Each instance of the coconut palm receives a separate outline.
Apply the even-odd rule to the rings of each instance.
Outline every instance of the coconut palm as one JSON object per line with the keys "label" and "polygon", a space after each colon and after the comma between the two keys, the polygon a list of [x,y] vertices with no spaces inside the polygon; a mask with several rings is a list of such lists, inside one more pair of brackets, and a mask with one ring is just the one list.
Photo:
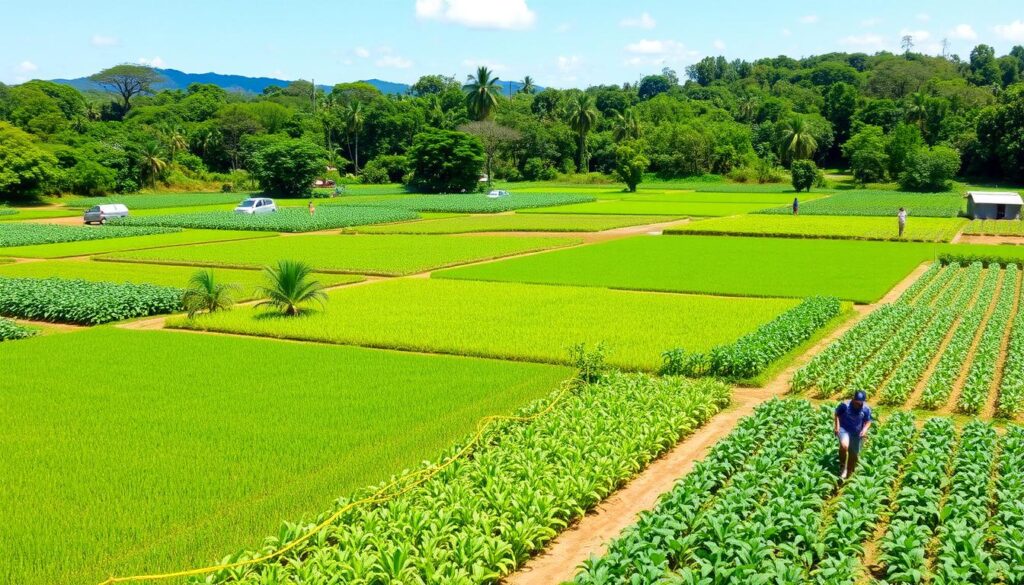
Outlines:
{"label": "coconut palm", "polygon": [[498,77],[492,77],[493,72],[486,67],[479,66],[475,77],[471,75],[467,77],[467,83],[462,87],[466,95],[467,110],[472,120],[481,121],[489,117],[492,111],[498,105],[498,97],[501,93]]}
{"label": "coconut palm", "polygon": [[568,103],[564,114],[567,123],[577,135],[578,141],[578,149],[577,168],[578,172],[586,172],[587,164],[586,137],[589,132],[596,124],[599,114],[593,97],[581,92],[573,96]]}
{"label": "coconut palm", "polygon": [[353,163],[355,172],[359,173],[359,135],[363,128],[365,121],[365,115],[361,102],[354,101],[344,110],[344,121],[346,133],[350,140],[354,142],[354,148],[351,152],[353,155]]}
{"label": "coconut palm", "polygon": [[615,111],[613,123],[613,137],[616,141],[620,141],[638,139],[641,134],[641,130],[638,118],[632,108],[628,108],[621,112]]}
{"label": "coconut palm", "polygon": [[316,301],[322,305],[327,300],[327,296],[319,282],[310,279],[313,269],[307,264],[299,261],[289,260],[280,260],[276,266],[264,268],[268,282],[268,286],[260,287],[258,292],[267,299],[260,302],[255,306],[269,305],[282,311],[285,315],[294,316],[299,314],[301,305],[309,302]]}
{"label": "coconut palm", "polygon": [[917,125],[923,134],[924,127],[927,116],[928,97],[924,92],[918,91],[911,95],[911,99],[907,105],[906,112],[908,121]]}
{"label": "coconut palm", "polygon": [[167,162],[164,158],[164,153],[159,143],[153,139],[142,144],[141,149],[141,173],[144,179],[150,186],[154,186],[157,180],[167,167]]}
{"label": "coconut palm", "polygon": [[782,149],[784,154],[790,155],[792,159],[806,159],[811,157],[817,148],[817,143],[811,131],[811,127],[803,117],[795,116],[787,120],[782,127]]}
{"label": "coconut palm", "polygon": [[200,270],[193,274],[189,281],[189,288],[184,291],[182,298],[182,303],[190,319],[203,310],[210,313],[230,308],[234,303],[234,293],[240,288],[235,284],[226,284],[218,282],[212,270]]}
{"label": "coconut palm", "polygon": [[531,76],[527,75],[521,82],[521,87],[519,93],[531,95],[535,93],[536,89],[534,81]]}
{"label": "coconut palm", "polygon": [[184,130],[179,127],[174,127],[167,131],[164,137],[168,150],[170,162],[173,163],[178,153],[187,150],[188,146],[188,141],[185,135]]}

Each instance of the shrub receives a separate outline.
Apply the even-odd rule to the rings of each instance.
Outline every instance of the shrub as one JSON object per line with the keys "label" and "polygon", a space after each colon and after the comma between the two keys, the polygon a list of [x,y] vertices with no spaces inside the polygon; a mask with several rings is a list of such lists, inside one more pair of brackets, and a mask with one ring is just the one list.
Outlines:
{"label": "shrub", "polygon": [[385,184],[389,182],[389,178],[385,169],[371,161],[362,170],[360,175],[363,183],[368,184]]}
{"label": "shrub", "polygon": [[899,176],[899,185],[902,190],[924,192],[939,192],[951,190],[951,181],[960,168],[960,155],[957,150],[943,146],[936,146],[931,148],[924,148],[920,149],[908,157],[905,170]]}
{"label": "shrub", "polygon": [[35,335],[37,332],[36,330],[27,328],[20,325],[11,320],[0,317],[0,342],[5,341],[21,339]]}
{"label": "shrub", "polygon": [[36,320],[91,325],[150,315],[172,313],[181,309],[182,290],[175,288],[145,284],[97,282],[56,278],[35,279],[31,278],[0,278],[0,315]]}
{"label": "shrub", "polygon": [[484,151],[479,139],[463,132],[429,129],[415,136],[409,152],[410,165],[413,175],[409,184],[417,190],[428,193],[446,193],[475,192],[478,188],[478,182],[484,162]]}
{"label": "shrub", "polygon": [[410,169],[410,165],[408,157],[401,155],[380,155],[367,163],[364,167],[364,174],[367,168],[374,168],[383,170],[387,176],[387,182],[394,183],[401,183],[404,175],[408,173]]}
{"label": "shrub", "polygon": [[577,370],[577,380],[583,383],[597,383],[610,369],[606,361],[607,351],[604,343],[598,343],[591,351],[585,343],[579,343],[569,348],[570,360]]}
{"label": "shrub", "polygon": [[557,175],[557,170],[546,161],[538,157],[534,157],[526,160],[523,168],[522,175],[525,180],[532,181],[547,181],[554,180]]}
{"label": "shrub", "polygon": [[279,139],[258,149],[253,155],[251,161],[253,175],[259,182],[260,186],[267,194],[286,197],[307,197],[311,191],[313,182],[324,170],[326,153],[320,147],[300,139]]}
{"label": "shrub", "polygon": [[637,186],[643,179],[643,175],[650,163],[649,159],[639,152],[629,146],[619,146],[615,152],[615,172],[619,179],[627,185],[627,189],[631,192],[636,192]]}
{"label": "shrub", "polygon": [[792,183],[794,188],[797,192],[804,191],[809,191],[816,181],[818,170],[814,162],[810,160],[800,159],[792,161],[791,168]]}

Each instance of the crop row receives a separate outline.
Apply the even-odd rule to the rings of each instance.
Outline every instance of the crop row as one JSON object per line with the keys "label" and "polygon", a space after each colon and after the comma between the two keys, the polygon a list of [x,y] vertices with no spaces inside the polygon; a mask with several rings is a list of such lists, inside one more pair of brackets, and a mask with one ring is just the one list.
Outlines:
{"label": "crop row", "polygon": [[[487,433],[470,458],[453,458],[459,447],[442,457],[447,466],[417,485],[398,479],[391,490],[379,485],[356,498],[383,490],[396,495],[382,504],[352,506],[313,537],[299,542],[285,557],[228,570],[209,576],[203,583],[241,582],[246,583],[493,583],[516,568],[564,529],[677,441],[708,420],[729,401],[729,386],[713,380],[691,381],[680,378],[654,378],[642,375],[610,374],[598,383],[582,386],[545,414],[543,400],[520,414],[541,414],[530,423],[504,422]],[[294,541],[310,529],[309,523],[285,524],[277,536],[268,538],[259,550],[235,554],[229,560],[250,559]],[[313,521],[327,520],[327,513]]]}
{"label": "crop row", "polygon": [[[963,198],[957,194],[903,194],[894,197],[892,193],[847,191],[833,194],[826,198],[801,203],[799,211],[801,215],[870,216],[891,216],[895,228],[895,217],[901,207],[905,208],[913,221],[912,217],[956,217],[960,212],[963,205]],[[787,214],[792,212],[790,207],[778,207],[763,210],[757,213]]]}
{"label": "crop row", "polygon": [[1002,284],[992,312],[974,352],[973,359],[957,403],[957,409],[964,414],[979,414],[985,405],[993,385],[998,361],[1002,350],[1001,346],[1006,328],[1010,326],[1014,317],[1013,312],[1015,301],[1017,297],[1018,270],[1016,265],[1009,265],[1004,272]]}
{"label": "crop row", "polygon": [[[1013,418],[1020,414],[1024,408],[1024,311],[1019,309],[1012,323],[1003,371],[1003,376],[1000,384],[997,408],[997,414],[1002,417]],[[1020,295],[1024,296],[1024,287],[1022,287]]]}
{"label": "crop row", "polygon": [[919,404],[926,409],[936,409],[947,403],[954,389],[955,384],[969,357],[971,347],[983,322],[990,301],[994,296],[1000,277],[999,266],[991,266],[986,272],[977,296],[978,301],[967,309],[961,319],[926,384]]}
{"label": "crop row", "polygon": [[901,362],[905,355],[932,321],[937,312],[928,308],[915,308],[909,312],[901,325],[895,329],[893,333],[849,381],[845,387],[854,390],[863,391],[873,396],[877,390],[883,383],[888,375],[896,365]]}
{"label": "crop row", "polygon": [[929,286],[936,277],[941,273],[949,269],[948,267],[944,267],[941,263],[933,262],[925,272],[908,287],[904,291],[900,296],[896,303],[907,303],[911,302],[919,296],[925,288]]}
{"label": "crop row", "polygon": [[999,476],[995,487],[996,517],[994,529],[994,547],[995,561],[1004,577],[1005,583],[1024,584],[1024,427],[1010,426],[1002,438],[999,468]]}
{"label": "crop row", "polygon": [[21,339],[29,337],[35,334],[36,330],[30,329],[22,326],[6,318],[0,317],[0,342],[5,341]]}
{"label": "crop row", "polygon": [[926,422],[914,447],[913,458],[905,475],[895,503],[895,511],[881,540],[879,559],[884,569],[886,583],[920,583],[927,573],[928,567],[927,549],[939,524],[941,504],[947,482],[947,473],[955,447],[955,431],[950,419],[936,418]]}
{"label": "crop row", "polygon": [[149,216],[128,217],[113,223],[119,226],[154,226],[184,228],[289,232],[294,233],[316,231],[419,219],[418,213],[403,208],[383,207],[366,207],[350,205],[332,205],[318,207],[313,216],[304,208],[284,207],[273,213],[255,214],[238,214],[228,211],[198,212]]}
{"label": "crop row", "polygon": [[732,343],[715,347],[706,353],[689,353],[681,349],[669,350],[663,354],[664,363],[661,372],[666,375],[702,375],[707,374],[732,378],[748,378],[756,376],[765,370],[770,364],[812,337],[821,328],[840,313],[842,303],[834,297],[811,297]]}
{"label": "crop row", "polygon": [[425,195],[368,202],[362,201],[352,203],[352,205],[398,209],[420,212],[459,213],[495,213],[512,211],[522,209],[547,207],[592,202],[597,200],[593,197],[583,195],[562,193],[546,194],[510,194],[493,198],[483,194],[465,194]]}
{"label": "crop row", "polygon": [[0,248],[44,244],[106,239],[169,233],[180,231],[179,229],[171,229],[159,227],[115,227],[111,226],[95,227],[24,223],[5,222],[0,224]]}
{"label": "crop row", "polygon": [[54,322],[93,325],[148,315],[172,313],[181,309],[182,290],[175,288],[143,284],[97,282],[55,278],[36,279],[32,278],[12,278],[0,277],[0,315],[11,317]]}
{"label": "crop row", "polygon": [[1020,221],[990,220],[972,220],[964,228],[963,233],[967,235],[995,235],[1024,236],[1024,222]]}

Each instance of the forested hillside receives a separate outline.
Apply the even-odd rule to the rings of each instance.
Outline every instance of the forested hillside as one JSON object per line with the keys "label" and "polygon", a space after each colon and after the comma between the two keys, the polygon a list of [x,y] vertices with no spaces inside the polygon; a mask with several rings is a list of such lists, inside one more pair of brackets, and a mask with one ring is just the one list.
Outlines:
{"label": "forested hillside", "polygon": [[364,182],[408,181],[429,192],[431,186],[413,170],[427,168],[409,156],[445,156],[468,147],[459,163],[471,166],[463,177],[483,172],[504,180],[539,180],[572,173],[650,172],[666,178],[716,174],[747,182],[781,181],[794,160],[811,160],[818,167],[848,167],[861,183],[894,182],[909,190],[942,190],[952,174],[997,181],[1024,181],[1024,46],[998,57],[988,45],[978,45],[967,59],[907,54],[832,53],[798,60],[783,56],[748,62],[709,56],[685,70],[684,79],[668,69],[635,82],[538,92],[531,78],[510,98],[488,70],[477,71],[464,82],[439,75],[424,76],[403,95],[384,95],[367,83],[338,84],[326,92],[305,81],[267,88],[262,95],[232,93],[212,85],[194,84],[183,90],[153,90],[161,81],[158,71],[135,65],[118,65],[90,78],[110,92],[81,92],[67,85],[37,80],[0,89],[0,197],[13,200],[42,194],[132,192],[142,189],[255,189],[261,161],[304,158],[304,175]]}

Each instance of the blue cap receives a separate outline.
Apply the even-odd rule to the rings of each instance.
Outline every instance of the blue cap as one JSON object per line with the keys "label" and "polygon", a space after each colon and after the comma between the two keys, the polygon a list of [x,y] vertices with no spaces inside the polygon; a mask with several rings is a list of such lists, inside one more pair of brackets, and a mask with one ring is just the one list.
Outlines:
{"label": "blue cap", "polygon": [[859,390],[854,393],[853,398],[854,401],[865,401],[867,397],[865,392]]}

